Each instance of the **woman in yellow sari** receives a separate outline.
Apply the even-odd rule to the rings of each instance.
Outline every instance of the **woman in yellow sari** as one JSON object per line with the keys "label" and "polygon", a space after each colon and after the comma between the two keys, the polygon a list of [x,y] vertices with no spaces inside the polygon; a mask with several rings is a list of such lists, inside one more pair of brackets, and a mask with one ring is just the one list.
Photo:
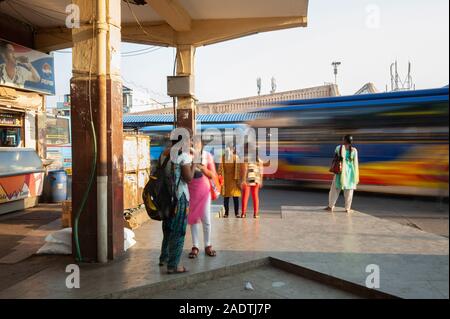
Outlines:
{"label": "woman in yellow sari", "polygon": [[241,196],[241,191],[240,184],[241,178],[240,173],[241,169],[238,155],[236,154],[236,150],[234,146],[229,146],[225,149],[225,153],[222,158],[218,171],[218,175],[222,177],[223,183],[221,191],[221,194],[224,198],[224,204],[225,212],[224,216],[226,219],[229,215],[229,202],[230,198],[233,198],[234,207],[234,211],[236,218],[240,218],[239,211],[239,199]]}

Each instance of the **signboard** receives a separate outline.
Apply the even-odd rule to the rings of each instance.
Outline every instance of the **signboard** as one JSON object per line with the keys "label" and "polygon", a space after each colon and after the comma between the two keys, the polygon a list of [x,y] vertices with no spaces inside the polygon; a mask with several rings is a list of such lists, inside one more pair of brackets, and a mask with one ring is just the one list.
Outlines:
{"label": "signboard", "polygon": [[54,66],[54,60],[52,56],[0,39],[0,85],[1,85],[38,92],[45,94],[54,95],[55,93]]}

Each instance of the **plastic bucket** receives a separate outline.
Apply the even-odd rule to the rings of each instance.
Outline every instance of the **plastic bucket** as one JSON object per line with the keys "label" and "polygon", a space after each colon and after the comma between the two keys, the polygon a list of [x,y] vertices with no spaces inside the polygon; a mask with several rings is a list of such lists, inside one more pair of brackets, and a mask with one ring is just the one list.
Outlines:
{"label": "plastic bucket", "polygon": [[48,185],[49,189],[48,200],[52,203],[59,203],[67,199],[67,174],[65,170],[57,170],[53,171],[48,171]]}

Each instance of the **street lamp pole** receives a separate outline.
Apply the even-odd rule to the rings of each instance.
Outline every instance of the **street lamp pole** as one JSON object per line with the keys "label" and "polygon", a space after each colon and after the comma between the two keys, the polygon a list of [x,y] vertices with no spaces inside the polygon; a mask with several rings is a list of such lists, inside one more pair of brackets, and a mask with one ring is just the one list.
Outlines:
{"label": "street lamp pole", "polygon": [[334,69],[335,83],[336,86],[337,84],[337,78],[338,72],[338,68],[341,64],[341,62],[332,62],[332,65]]}

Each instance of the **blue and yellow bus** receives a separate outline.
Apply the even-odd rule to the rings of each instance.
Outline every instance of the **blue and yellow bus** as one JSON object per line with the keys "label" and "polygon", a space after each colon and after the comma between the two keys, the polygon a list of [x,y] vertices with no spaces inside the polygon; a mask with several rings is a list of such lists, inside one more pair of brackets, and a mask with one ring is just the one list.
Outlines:
{"label": "blue and yellow bus", "polygon": [[265,110],[270,114],[270,119],[257,120],[250,123],[253,127],[277,127],[279,131],[279,157],[278,172],[267,177],[284,180],[299,181],[309,184],[329,187],[332,176],[328,171],[336,146],[345,134],[352,134],[359,152],[361,188],[368,191],[448,197],[449,155],[448,135],[449,131],[449,88],[337,97],[285,102]]}

